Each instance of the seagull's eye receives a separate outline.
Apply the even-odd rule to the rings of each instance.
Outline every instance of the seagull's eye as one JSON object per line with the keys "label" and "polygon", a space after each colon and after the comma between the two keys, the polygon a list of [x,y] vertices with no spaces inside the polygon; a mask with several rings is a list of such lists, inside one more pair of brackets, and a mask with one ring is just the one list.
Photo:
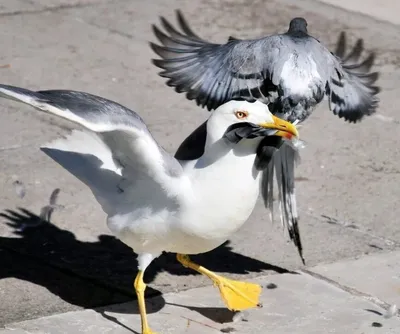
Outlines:
{"label": "seagull's eye", "polygon": [[244,119],[248,117],[248,112],[244,111],[237,111],[236,110],[235,115],[238,119]]}

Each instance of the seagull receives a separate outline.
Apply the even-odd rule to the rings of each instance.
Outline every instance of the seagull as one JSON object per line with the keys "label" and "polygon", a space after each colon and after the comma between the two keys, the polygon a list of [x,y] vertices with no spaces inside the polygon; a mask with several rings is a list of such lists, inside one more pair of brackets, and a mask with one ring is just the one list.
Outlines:
{"label": "seagull", "polygon": [[378,77],[378,72],[370,72],[376,55],[372,52],[364,61],[360,62],[360,57],[363,50],[363,40],[359,39],[351,52],[346,56],[346,36],[343,31],[340,35],[336,52],[332,53],[307,31],[307,21],[299,16],[291,20],[287,32],[256,39],[241,40],[230,36],[225,44],[212,43],[203,39],[194,33],[181,12],[177,10],[177,19],[181,32],[172,26],[165,18],[161,16],[161,23],[166,33],[162,32],[157,26],[153,25],[153,32],[161,44],[150,43],[151,48],[162,59],[152,59],[153,64],[162,69],[161,76],[167,78],[167,85],[175,88],[178,93],[185,93],[188,100],[195,100],[197,104],[211,110],[232,99],[258,100],[269,105],[270,110],[274,115],[292,122],[302,122],[307,119],[318,104],[327,96],[329,103],[329,107],[334,114],[350,122],[356,122],[375,112],[379,102],[377,95],[381,89],[374,85]]}
{"label": "seagull", "polygon": [[[154,334],[147,321],[144,294],[146,286],[143,280],[144,272],[151,262],[163,252],[177,253],[177,260],[184,266],[192,269],[210,278],[219,289],[221,297],[229,309],[237,311],[259,306],[260,285],[232,280],[218,275],[191,261],[188,255],[206,252],[214,249],[223,243],[246,222],[253,210],[259,194],[269,191],[262,189],[262,171],[266,163],[257,158],[257,152],[264,138],[284,138],[292,143],[299,135],[296,126],[271,114],[267,106],[259,101],[228,101],[211,113],[205,125],[206,131],[205,141],[199,142],[200,147],[189,147],[182,143],[179,155],[186,158],[181,160],[167,153],[154,138],[140,116],[135,112],[119,104],[101,97],[78,91],[64,90],[33,91],[8,85],[0,85],[0,96],[30,105],[36,109],[68,120],[82,127],[41,147],[42,151],[90,188],[94,196],[107,216],[107,224],[112,233],[138,254],[138,273],[133,283],[137,294],[143,334]],[[198,157],[190,158],[188,154],[193,148]]]}

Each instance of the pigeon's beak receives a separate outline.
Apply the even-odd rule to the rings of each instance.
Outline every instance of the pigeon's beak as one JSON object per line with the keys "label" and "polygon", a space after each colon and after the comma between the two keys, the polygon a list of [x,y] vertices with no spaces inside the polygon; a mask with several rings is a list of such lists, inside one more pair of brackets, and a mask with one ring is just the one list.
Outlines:
{"label": "pigeon's beak", "polygon": [[294,137],[298,138],[299,136],[298,130],[297,130],[296,126],[289,122],[272,115],[273,121],[272,123],[263,123],[257,124],[260,126],[264,128],[278,130],[275,134],[276,136],[280,136],[288,139],[292,139]]}

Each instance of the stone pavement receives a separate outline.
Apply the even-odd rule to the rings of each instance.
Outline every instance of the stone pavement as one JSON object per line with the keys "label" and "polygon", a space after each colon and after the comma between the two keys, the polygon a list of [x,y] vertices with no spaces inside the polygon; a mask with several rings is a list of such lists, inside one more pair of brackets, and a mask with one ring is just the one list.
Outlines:
{"label": "stone pavement", "polygon": [[[396,334],[400,333],[400,315],[396,309],[400,299],[400,251],[367,256],[354,260],[342,261],[335,264],[318,266],[304,271],[294,272],[277,275],[261,276],[252,280],[263,286],[262,302],[264,307],[235,314],[225,308],[216,289],[209,286],[182,291],[148,299],[149,321],[153,329],[160,333],[189,334],[228,333],[249,334],[258,333],[281,334],[285,333],[298,334],[322,334],[330,333],[373,334],[377,333]],[[95,334],[106,333],[140,333],[140,322],[136,302],[130,302],[91,310],[71,312],[8,325],[0,334],[39,333],[43,334],[76,333],[91,333]]]}
{"label": "stone pavement", "polygon": [[[343,260],[367,254],[387,254],[400,248],[400,230],[398,226],[400,189],[400,147],[397,143],[400,124],[398,115],[400,38],[395,3],[364,3],[356,14],[358,0],[341,1],[287,0],[254,1],[238,0],[201,0],[197,1],[169,0],[140,1],[136,0],[1,0],[0,5],[0,31],[2,50],[0,54],[0,82],[35,89],[53,89],[60,88],[81,90],[109,98],[132,108],[142,115],[155,137],[168,151],[173,152],[183,138],[209,115],[166,86],[149,60],[153,55],[147,41],[154,40],[150,26],[162,15],[174,20],[174,9],[180,7],[199,36],[221,43],[230,35],[243,38],[285,31],[290,18],[303,15],[309,22],[309,31],[332,48],[340,31],[346,30],[352,43],[358,37],[365,38],[365,49],[377,52],[377,69],[382,73],[379,82],[383,89],[378,114],[356,125],[350,125],[331,115],[326,106],[319,107],[302,129],[302,138],[307,142],[297,174],[298,202],[301,218],[301,229],[308,268],[336,262],[335,267],[344,264]],[[87,189],[38,150],[38,146],[67,132],[65,123],[18,104],[2,100],[0,104],[0,214],[0,326],[9,326],[13,323],[60,313],[104,306],[133,300],[132,280],[136,272],[136,261],[132,251],[110,235],[99,207]],[[261,202],[247,224],[227,244],[196,259],[211,269],[235,278],[249,280],[302,268],[295,249],[287,243],[278,224],[271,224]],[[154,262],[145,277],[152,287],[148,295],[164,294],[165,298],[174,298],[172,293],[207,286],[208,280],[181,268],[169,254]],[[365,283],[359,291],[386,284],[389,278],[377,277],[376,267],[369,272],[351,269],[355,282],[349,276],[343,284]],[[41,209],[47,204],[51,193],[57,188],[61,189],[58,202],[64,208],[54,212],[50,223],[37,225]],[[17,179],[25,185],[26,196],[19,199],[14,183]],[[292,275],[275,276],[279,285],[290,287]],[[195,297],[188,305],[210,305],[210,301]],[[295,304],[301,311],[305,297],[293,295]],[[297,275],[293,284],[301,284],[312,278]],[[366,312],[366,325],[378,315]],[[137,329],[137,315],[127,323]],[[266,304],[270,293],[280,293],[278,289],[265,291]],[[316,310],[323,300],[314,300],[311,306]],[[368,328],[382,333],[385,328]]]}

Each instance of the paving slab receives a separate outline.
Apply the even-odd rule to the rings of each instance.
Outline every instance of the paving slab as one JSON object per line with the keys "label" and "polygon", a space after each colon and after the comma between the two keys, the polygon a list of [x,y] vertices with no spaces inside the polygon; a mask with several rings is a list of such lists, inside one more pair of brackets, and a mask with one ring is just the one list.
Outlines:
{"label": "paving slab", "polygon": [[0,5],[0,15],[8,14],[9,15],[12,13],[17,13],[27,11],[32,11],[36,9],[36,8],[33,3],[28,2],[23,0],[3,0]]}
{"label": "paving slab", "polygon": [[[326,106],[319,108],[301,131],[307,146],[302,153],[303,161],[298,170],[298,200],[306,259],[309,266],[364,254],[399,248],[400,232],[397,226],[400,173],[397,164],[400,159],[400,146],[396,144],[400,124],[398,115],[400,34],[396,26],[319,2],[306,0],[254,1],[250,7],[245,0],[230,1],[202,0],[197,2],[160,0],[149,2],[125,0],[105,1],[72,1],[75,5],[67,6],[67,1],[15,1],[4,1],[0,23],[0,35],[3,47],[0,56],[1,82],[34,89],[60,88],[82,90],[109,98],[134,109],[142,115],[155,137],[169,152],[173,152],[183,138],[207,117],[207,112],[198,108],[181,94],[174,93],[157,74],[158,70],[148,61],[153,56],[147,41],[154,40],[150,24],[157,23],[159,14],[174,20],[174,8],[181,8],[198,33],[211,41],[222,42],[230,35],[246,38],[284,31],[293,16],[305,16],[309,22],[310,31],[323,42],[333,47],[340,30],[346,30],[352,43],[356,37],[364,37],[366,49],[377,51],[377,69],[381,71],[382,103],[378,114],[355,126],[347,124],[331,115]],[[1,121],[0,126],[0,209],[3,213],[0,226],[0,248],[7,252],[19,274],[2,269],[0,284],[4,312],[0,313],[0,324],[85,307],[87,300],[71,298],[69,286],[77,284],[74,277],[109,290],[109,297],[99,300],[100,304],[116,302],[115,296],[134,299],[132,280],[136,271],[135,256],[132,251],[110,235],[99,207],[87,188],[37,150],[40,145],[66,132],[66,124],[53,118],[42,116],[28,107],[2,100],[0,104]],[[227,244],[212,252],[199,256],[197,260],[211,269],[235,277],[252,277],[301,267],[294,246],[287,243],[278,224],[272,224],[260,201],[248,223]],[[146,277],[157,294],[206,285],[207,280],[180,267],[170,254],[154,262]],[[54,213],[50,224],[25,228],[37,224],[37,216],[55,188],[60,188],[59,203],[65,207]],[[43,265],[63,274],[58,290],[46,278],[46,270],[36,269]],[[26,187],[25,198],[19,198],[12,183],[19,179]],[[24,297],[16,302],[13,296],[23,290]],[[54,4],[54,10],[45,9]],[[33,267],[26,265],[27,258]]]}
{"label": "paving slab", "polygon": [[323,2],[349,10],[354,12],[361,13],[365,14],[380,20],[384,20],[398,25],[400,24],[400,18],[398,14],[400,10],[400,3],[389,0],[383,0],[379,1],[373,0],[350,0],[352,1],[344,0],[318,0]]}
{"label": "paving slab", "polygon": [[0,7],[0,16],[14,16],[30,14],[34,14],[42,12],[51,11],[56,11],[71,8],[80,8],[85,6],[89,6],[100,2],[104,2],[104,0],[34,0],[2,0]]}
{"label": "paving slab", "polygon": [[321,264],[311,269],[314,272],[322,275],[338,283],[378,298],[383,301],[390,304],[400,305],[400,252],[396,251],[394,252],[379,254],[373,254],[366,256],[362,256],[356,259],[339,262],[327,265]]}
{"label": "paving slab", "polygon": [[[165,304],[156,298],[148,299],[149,311],[149,321],[153,329],[163,334],[168,333],[204,334],[209,333],[263,333],[280,334],[289,333],[304,334],[337,333],[356,333],[373,334],[377,333],[394,334],[400,332],[400,319],[396,316],[386,320],[378,314],[381,309],[372,303],[304,274],[285,274],[260,277],[254,279],[264,287],[274,285],[274,289],[264,289],[262,296],[263,308],[249,310],[239,316],[225,309],[215,288],[211,287],[203,287],[164,295]],[[9,325],[4,330],[0,330],[0,334],[23,333],[47,333],[51,334],[66,333],[140,333],[140,323],[136,303],[126,303],[105,308],[67,313]],[[154,313],[154,309],[160,309],[163,304],[162,309]]]}

